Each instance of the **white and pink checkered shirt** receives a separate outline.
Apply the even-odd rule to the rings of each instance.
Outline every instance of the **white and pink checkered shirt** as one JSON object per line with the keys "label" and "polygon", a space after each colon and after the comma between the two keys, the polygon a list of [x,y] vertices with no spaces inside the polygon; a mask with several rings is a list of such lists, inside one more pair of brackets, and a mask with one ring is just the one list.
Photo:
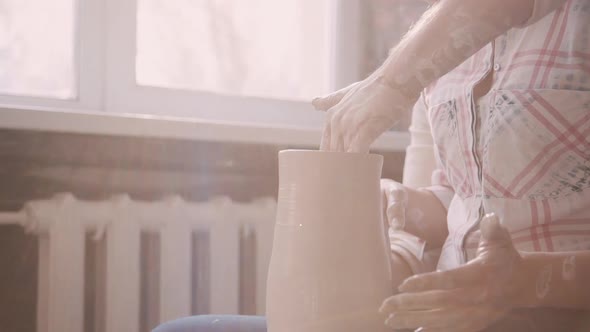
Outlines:
{"label": "white and pink checkered shirt", "polygon": [[[454,70],[427,88],[423,94],[423,103],[426,108],[440,167],[433,177],[434,184],[449,186],[454,195],[448,206],[448,220],[449,236],[442,251],[439,268],[446,269],[460,265],[472,258],[479,239],[478,222],[483,213],[496,212],[509,230],[518,249],[524,251],[569,251],[590,249],[590,0],[569,0],[555,12],[551,7],[555,0],[537,0],[533,16],[522,28],[512,29],[486,46]],[[474,86],[493,72],[491,88],[484,96],[474,96]]]}

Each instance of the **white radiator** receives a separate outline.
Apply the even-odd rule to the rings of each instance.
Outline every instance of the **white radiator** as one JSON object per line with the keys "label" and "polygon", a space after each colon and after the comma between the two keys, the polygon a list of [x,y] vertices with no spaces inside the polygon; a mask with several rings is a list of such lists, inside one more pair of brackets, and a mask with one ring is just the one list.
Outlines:
{"label": "white radiator", "polygon": [[[20,223],[28,230],[39,236],[39,263],[37,313],[37,332],[78,332],[90,330],[97,332],[138,332],[148,330],[155,324],[195,313],[195,307],[204,308],[205,313],[222,314],[240,314],[241,294],[254,291],[253,298],[256,314],[264,314],[266,276],[270,257],[276,206],[274,199],[263,199],[247,203],[238,203],[224,197],[198,203],[187,202],[176,196],[153,202],[135,201],[124,195],[101,201],[82,201],[69,194],[59,194],[51,199],[28,202],[21,213],[12,214],[6,213],[0,214],[0,223]],[[92,241],[90,235],[101,244],[96,265],[91,278],[97,287],[93,294],[92,323],[88,324],[88,299],[84,297],[89,277],[86,259],[87,241]],[[159,257],[158,275],[142,276],[142,256],[145,262],[145,250],[141,250],[145,234],[157,235],[158,243],[155,257]],[[240,252],[241,239],[255,233],[255,259]],[[200,270],[195,272],[195,249],[205,247],[208,258],[206,264],[199,265]],[[245,264],[252,264],[248,267],[255,272],[255,277],[249,279],[240,275]],[[207,285],[198,284],[204,296],[195,295],[195,278],[207,281]],[[152,296],[151,307],[146,308],[146,289],[156,289]],[[150,279],[152,285],[142,285],[141,281]],[[208,238],[204,243],[194,244],[200,238]]]}

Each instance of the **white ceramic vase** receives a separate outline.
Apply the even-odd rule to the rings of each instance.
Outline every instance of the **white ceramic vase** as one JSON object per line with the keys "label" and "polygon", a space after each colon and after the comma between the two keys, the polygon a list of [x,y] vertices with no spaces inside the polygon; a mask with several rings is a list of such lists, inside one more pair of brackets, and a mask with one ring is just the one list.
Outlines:
{"label": "white ceramic vase", "polygon": [[382,217],[381,207],[380,180],[383,158],[378,155],[295,150],[287,150],[279,152],[279,184],[278,207],[271,260],[268,275],[266,312],[269,332],[374,332],[389,331],[384,324],[385,317],[378,312],[380,305],[392,292],[390,261]]}

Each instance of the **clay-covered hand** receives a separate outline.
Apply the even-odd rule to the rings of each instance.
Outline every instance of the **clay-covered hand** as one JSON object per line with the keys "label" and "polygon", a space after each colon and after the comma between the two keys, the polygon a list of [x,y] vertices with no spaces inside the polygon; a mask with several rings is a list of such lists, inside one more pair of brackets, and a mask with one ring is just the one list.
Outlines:
{"label": "clay-covered hand", "polygon": [[312,103],[316,108],[327,112],[320,149],[324,151],[351,152],[368,152],[371,144],[384,132],[390,128],[410,110],[416,99],[405,97],[399,90],[394,88],[379,75],[372,75],[366,79],[325,97],[315,98]]}
{"label": "clay-covered hand", "polygon": [[481,238],[476,258],[465,265],[453,270],[418,275],[408,278],[399,288],[402,293],[387,299],[380,308],[382,312],[389,314],[386,324],[396,329],[417,329],[421,331],[476,332],[489,326],[516,306],[527,283],[522,257],[515,248],[507,230],[501,226],[497,217],[492,214],[484,217],[480,225]]}

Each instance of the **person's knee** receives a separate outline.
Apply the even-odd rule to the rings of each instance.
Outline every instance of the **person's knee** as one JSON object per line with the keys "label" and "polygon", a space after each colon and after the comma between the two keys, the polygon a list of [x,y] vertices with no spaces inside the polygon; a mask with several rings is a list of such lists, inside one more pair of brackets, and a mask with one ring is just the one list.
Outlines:
{"label": "person's knee", "polygon": [[196,316],[183,318],[164,323],[152,330],[152,332],[266,332],[266,323],[264,317],[248,316],[214,315],[203,315],[201,316]]}
{"label": "person's knee", "polygon": [[177,320],[169,321],[161,324],[152,330],[152,332],[180,332],[187,329],[185,319],[179,319]]}
{"label": "person's knee", "polygon": [[211,330],[207,329],[216,318],[213,316],[206,316],[195,316],[182,318],[170,321],[163,323],[151,331],[153,332],[208,332]]}

